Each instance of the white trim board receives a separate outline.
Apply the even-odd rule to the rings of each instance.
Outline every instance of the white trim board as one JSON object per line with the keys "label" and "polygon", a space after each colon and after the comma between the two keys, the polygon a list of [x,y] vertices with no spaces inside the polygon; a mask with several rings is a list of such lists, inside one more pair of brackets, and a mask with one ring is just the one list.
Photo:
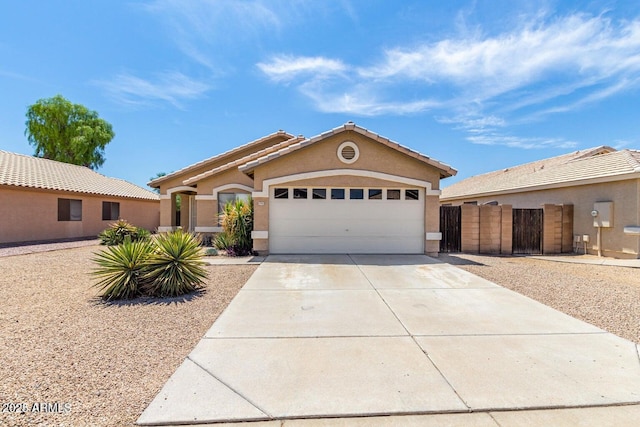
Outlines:
{"label": "white trim board", "polygon": [[294,181],[324,177],[347,175],[348,176],[358,176],[378,179],[406,184],[412,186],[425,188],[425,196],[440,196],[440,190],[433,190],[431,182],[373,171],[352,169],[338,169],[334,170],[307,172],[263,180],[262,191],[255,191],[251,194],[253,198],[264,197],[269,197],[269,189],[272,186]]}

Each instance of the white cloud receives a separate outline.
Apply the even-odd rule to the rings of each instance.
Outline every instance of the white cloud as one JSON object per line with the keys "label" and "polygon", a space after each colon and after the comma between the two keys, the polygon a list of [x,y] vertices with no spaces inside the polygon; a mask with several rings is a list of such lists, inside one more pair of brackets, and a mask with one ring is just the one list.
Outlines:
{"label": "white cloud", "polygon": [[151,3],[143,6],[144,10],[157,16],[168,28],[167,35],[187,57],[219,74],[225,67],[220,64],[222,58],[217,58],[212,47],[219,45],[224,45],[228,46],[241,40],[258,39],[264,31],[273,31],[281,27],[282,23],[281,19],[268,2],[258,0],[248,1],[224,0],[156,0]]}
{"label": "white cloud", "polygon": [[491,133],[484,133],[486,134],[468,136],[466,139],[473,144],[488,145],[499,145],[513,148],[530,149],[551,148],[549,147],[568,149],[578,146],[576,142],[560,138],[529,138]]}
{"label": "white cloud", "polygon": [[183,101],[200,98],[210,89],[209,85],[203,82],[195,80],[179,72],[172,71],[158,74],[154,80],[141,78],[128,73],[117,74],[113,79],[106,81],[96,81],[95,84],[103,88],[109,96],[122,103],[132,105],[147,105],[160,103],[169,103],[181,109]]}
{"label": "white cloud", "polygon": [[330,76],[343,74],[348,68],[342,61],[320,57],[296,57],[284,55],[280,55],[272,58],[269,62],[262,62],[257,64],[257,67],[273,81],[290,81],[301,75],[309,76],[312,80],[325,78]]}
{"label": "white cloud", "polygon": [[595,16],[578,13],[555,18],[540,11],[532,17],[524,18],[502,32],[488,36],[479,27],[472,32],[463,26],[459,36],[411,46],[399,46],[385,50],[380,60],[367,64],[350,64],[338,58],[294,56],[278,56],[258,64],[259,69],[273,81],[295,85],[300,92],[311,100],[319,111],[368,115],[410,114],[432,110],[438,121],[450,124],[468,134],[468,141],[478,144],[497,144],[522,148],[545,147],[574,147],[576,143],[559,138],[520,138],[508,136],[508,126],[542,119],[546,115],[570,112],[640,86],[640,20],[635,17],[614,22],[604,14]]}

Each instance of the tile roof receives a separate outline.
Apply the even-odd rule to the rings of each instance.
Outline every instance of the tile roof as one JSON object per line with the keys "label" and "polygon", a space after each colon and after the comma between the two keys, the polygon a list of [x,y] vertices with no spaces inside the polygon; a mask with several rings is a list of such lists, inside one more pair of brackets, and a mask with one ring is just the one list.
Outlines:
{"label": "tile roof", "polygon": [[0,185],[34,188],[82,193],[138,199],[159,200],[158,195],[141,187],[120,179],[107,177],[96,172],[86,167],[25,155],[8,152],[0,150]]}
{"label": "tile roof", "polygon": [[222,172],[241,165],[265,155],[272,153],[305,139],[301,136],[294,137],[268,147],[261,150],[225,164],[182,181],[184,185],[191,185],[205,178]]}
{"label": "tile roof", "polygon": [[409,156],[435,167],[441,171],[441,177],[444,178],[455,175],[458,172],[450,166],[400,144],[360,126],[357,125],[352,122],[348,123],[313,137],[309,138],[248,162],[238,168],[242,171],[248,174],[258,166],[312,144],[336,134],[349,130],[354,131],[370,138],[389,147],[397,150]]}
{"label": "tile roof", "polygon": [[225,157],[229,157],[238,152],[248,148],[254,145],[258,145],[270,139],[278,137],[284,138],[288,140],[295,137],[294,136],[282,130],[273,133],[222,153],[190,165],[171,173],[155,179],[149,182],[148,185],[152,187],[158,188],[162,182],[206,165],[224,159]]}
{"label": "tile roof", "polygon": [[640,179],[640,151],[627,149],[618,151],[610,147],[601,146],[593,148],[504,169],[468,178],[445,188],[442,190],[441,201],[453,199],[517,192],[521,192],[578,185],[594,182],[602,182],[626,179]]}

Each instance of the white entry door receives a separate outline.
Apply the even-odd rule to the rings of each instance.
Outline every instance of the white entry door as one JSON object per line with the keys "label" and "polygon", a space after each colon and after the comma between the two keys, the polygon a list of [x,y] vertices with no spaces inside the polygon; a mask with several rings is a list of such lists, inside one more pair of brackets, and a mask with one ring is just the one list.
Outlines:
{"label": "white entry door", "polygon": [[272,189],[269,207],[269,253],[395,253],[416,254],[424,252],[424,189],[391,188],[387,189],[351,188],[282,188]]}

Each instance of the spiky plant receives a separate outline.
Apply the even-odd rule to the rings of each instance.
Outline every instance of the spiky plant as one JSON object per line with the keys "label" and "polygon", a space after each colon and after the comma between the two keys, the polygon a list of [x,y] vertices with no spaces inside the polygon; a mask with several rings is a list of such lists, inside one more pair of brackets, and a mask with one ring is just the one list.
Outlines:
{"label": "spiky plant", "polygon": [[[245,202],[239,199],[234,202],[227,203],[222,214],[222,226],[226,239],[227,247],[220,249],[225,249],[229,252],[236,255],[243,255],[251,253],[252,249],[252,244],[251,233],[253,229],[253,203],[251,199]],[[219,242],[224,244],[224,241]]]}
{"label": "spiky plant", "polygon": [[98,252],[93,260],[99,265],[92,273],[100,279],[94,286],[100,288],[102,298],[107,300],[118,299],[127,299],[136,297],[141,294],[145,278],[146,262],[153,249],[152,244],[148,241],[142,241],[132,242],[129,237],[125,237],[124,242],[116,246],[110,246],[105,250]]}
{"label": "spiky plant", "polygon": [[150,235],[149,231],[139,227],[134,226],[123,219],[119,219],[119,220],[109,225],[109,227],[102,231],[98,236],[101,242],[101,244],[110,246],[122,244],[124,242],[126,235],[130,237],[131,241],[148,240]]}
{"label": "spiky plant", "polygon": [[192,234],[179,229],[173,232],[158,235],[155,241],[155,248],[153,252],[148,258],[145,264],[146,268],[144,291],[148,294],[161,297],[170,297],[182,295],[193,291],[201,287],[208,274],[204,268],[203,255],[198,238]]}

